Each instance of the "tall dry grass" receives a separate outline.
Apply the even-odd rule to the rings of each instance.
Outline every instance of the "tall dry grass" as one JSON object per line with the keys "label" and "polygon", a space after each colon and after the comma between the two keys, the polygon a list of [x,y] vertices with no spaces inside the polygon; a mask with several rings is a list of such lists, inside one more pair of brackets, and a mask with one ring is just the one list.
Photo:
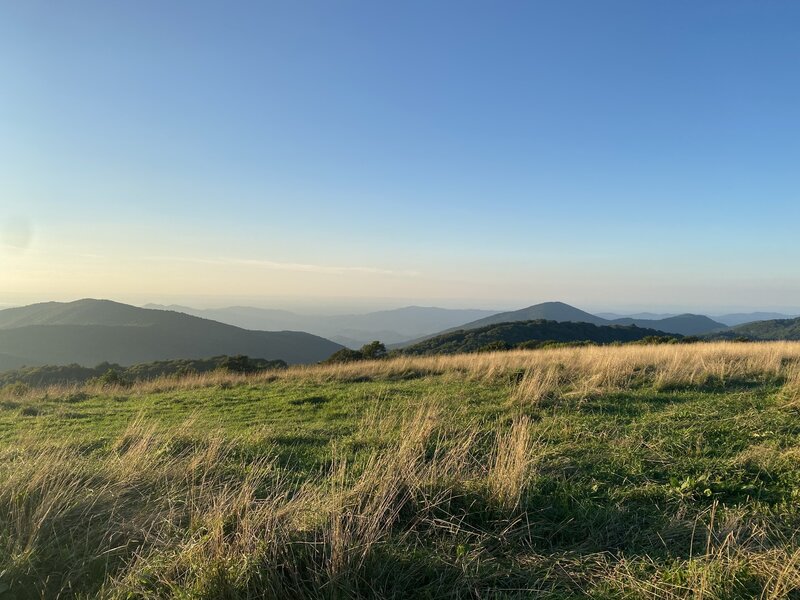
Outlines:
{"label": "tall dry grass", "polygon": [[[394,431],[393,441],[356,464],[337,458],[328,471],[301,484],[290,483],[270,455],[242,466],[235,458],[235,440],[197,431],[190,422],[170,429],[138,421],[111,443],[109,453],[101,459],[86,457],[77,446],[54,448],[44,439],[33,439],[0,457],[0,554],[5,557],[1,581],[20,597],[70,597],[85,581],[99,577],[104,582],[97,595],[110,598],[221,597],[317,597],[315,590],[327,589],[326,597],[348,596],[370,588],[370,578],[387,568],[380,554],[392,539],[416,535],[417,528],[443,529],[450,537],[459,534],[459,522],[441,519],[447,508],[461,493],[487,493],[486,502],[512,516],[526,484],[532,446],[527,421],[521,420],[497,434],[491,462],[480,460],[482,437],[477,428],[462,429],[456,440],[446,440],[442,433],[449,425],[435,404],[384,417],[386,432]],[[414,587],[411,575],[393,585]]]}
{"label": "tall dry grass", "polygon": [[531,467],[536,459],[534,451],[534,440],[531,433],[529,420],[525,417],[515,420],[510,429],[506,432],[498,434],[492,462],[486,480],[491,493],[491,497],[502,508],[510,512],[518,508],[531,474]]}
{"label": "tall dry grass", "polygon": [[[800,550],[790,544],[776,544],[775,539],[781,537],[771,530],[770,519],[765,519],[756,524],[745,518],[742,510],[730,509],[722,516],[716,502],[695,518],[695,532],[691,556],[673,562],[666,570],[649,557],[643,556],[619,561],[608,555],[598,556],[586,572],[588,576],[602,582],[608,588],[627,596],[656,599],[689,600],[748,597],[772,600],[794,598],[800,590]],[[756,572],[761,580],[758,589],[747,590],[745,582]]]}
{"label": "tall dry grass", "polygon": [[[742,343],[732,342],[574,347],[452,355],[402,356],[384,360],[333,364],[299,365],[286,369],[246,375],[218,371],[141,381],[130,387],[109,387],[100,383],[50,386],[38,388],[0,390],[10,399],[79,396],[83,394],[141,394],[203,387],[232,385],[244,382],[255,384],[302,379],[313,382],[411,379],[432,376],[442,376],[483,381],[510,380],[520,383],[519,374],[523,373],[522,386],[530,388],[528,394],[534,403],[566,385],[585,394],[617,389],[641,381],[651,382],[661,388],[698,385],[712,380],[722,382],[757,376],[787,377],[796,372],[800,362],[800,341]],[[520,390],[519,399],[526,395]]]}

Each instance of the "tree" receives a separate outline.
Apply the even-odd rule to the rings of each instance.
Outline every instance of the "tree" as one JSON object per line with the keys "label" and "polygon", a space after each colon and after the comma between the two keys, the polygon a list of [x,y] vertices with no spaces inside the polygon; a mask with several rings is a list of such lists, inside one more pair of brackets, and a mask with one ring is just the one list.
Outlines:
{"label": "tree", "polygon": [[376,340],[365,345],[359,350],[354,350],[347,348],[343,348],[335,352],[327,359],[323,362],[330,363],[342,363],[366,360],[375,360],[387,357],[387,350],[385,346],[382,342]]}
{"label": "tree", "polygon": [[364,359],[371,360],[384,358],[387,354],[386,346],[381,342],[377,340],[363,346],[360,351]]}

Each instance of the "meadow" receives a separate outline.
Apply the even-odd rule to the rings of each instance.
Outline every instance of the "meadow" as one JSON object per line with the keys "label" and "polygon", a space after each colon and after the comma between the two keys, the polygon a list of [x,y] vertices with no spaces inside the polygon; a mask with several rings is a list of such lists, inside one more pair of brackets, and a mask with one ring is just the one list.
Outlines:
{"label": "meadow", "polygon": [[738,343],[734,342],[565,348],[423,357],[289,368],[252,375],[216,373],[153,380],[126,387],[99,384],[42,388],[10,386],[0,390],[0,600],[38,598],[179,599],[310,598],[800,598],[800,342]]}

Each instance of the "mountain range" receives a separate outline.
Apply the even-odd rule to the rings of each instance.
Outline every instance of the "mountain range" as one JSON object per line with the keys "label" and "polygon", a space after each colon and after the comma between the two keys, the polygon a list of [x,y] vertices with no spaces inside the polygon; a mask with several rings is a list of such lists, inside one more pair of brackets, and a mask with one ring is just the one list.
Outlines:
{"label": "mountain range", "polygon": [[[409,348],[436,337],[441,347],[469,349],[493,341],[517,343],[549,339],[556,341],[627,341],[651,335],[699,336],[712,339],[800,339],[800,319],[761,320],[728,327],[721,321],[697,314],[665,315],[646,313],[632,316],[596,315],[561,302],[546,302],[518,310],[502,312],[413,306],[358,315],[310,316],[282,310],[241,307],[199,310],[186,307],[142,308],[107,300],[86,299],[73,302],[49,302],[0,310],[0,372],[27,366],[79,364],[90,367],[105,361],[124,365],[174,359],[206,359],[214,356],[245,354],[257,359],[282,360],[288,363],[314,363],[325,359],[345,345],[355,347],[376,339],[396,348]],[[586,325],[613,328],[613,332],[569,327],[553,327],[553,323]],[[745,314],[727,316],[731,322],[748,318]],[[752,313],[756,316],[769,316],[773,313]],[[527,323],[523,328],[507,325]],[[573,339],[577,335],[588,335],[580,340]],[[326,331],[336,342],[321,334]],[[491,339],[499,330],[501,337]],[[494,327],[488,334],[483,329]],[[463,334],[480,330],[478,334]]]}
{"label": "mountain range", "polygon": [[432,337],[462,330],[470,330],[503,323],[540,320],[560,322],[588,323],[601,326],[624,325],[655,330],[663,334],[700,335],[727,329],[724,324],[713,320],[703,315],[683,314],[660,319],[645,319],[621,318],[610,320],[587,312],[561,302],[545,302],[518,310],[498,313],[411,341],[412,342],[397,347],[408,347]]}
{"label": "mountain range", "polygon": [[504,322],[525,321],[541,319],[559,322],[583,322],[598,325],[634,325],[641,328],[650,328],[663,332],[684,335],[697,335],[725,328],[726,326],[703,315],[686,314],[668,317],[663,319],[648,319],[620,318],[611,320],[600,317],[576,308],[562,302],[546,302],[519,310],[499,313],[462,325],[459,329],[473,329]]}
{"label": "mountain range", "polygon": [[449,309],[434,307],[411,306],[362,314],[336,315],[304,315],[285,310],[238,306],[220,308],[200,309],[177,305],[168,306],[148,304],[145,308],[176,311],[237,326],[245,329],[264,330],[288,330],[304,331],[328,338],[348,347],[357,348],[371,341],[379,340],[387,344],[401,343],[493,314],[498,311],[474,309]]}
{"label": "mountain range", "polygon": [[[774,312],[750,312],[748,313],[732,313],[717,315],[709,315],[712,319],[729,327],[733,327],[739,325],[759,321],[785,319],[792,319],[800,316],[797,314],[789,314]],[[646,312],[631,314],[608,313],[600,312],[595,315],[612,321],[627,318],[650,320],[659,320],[677,316],[677,314],[671,313],[652,313]]]}
{"label": "mountain range", "polygon": [[[633,327],[646,332],[641,336],[671,334],[681,336],[695,336],[707,339],[792,340],[800,340],[800,318],[776,319],[749,321],[729,327],[722,322],[703,315],[687,314],[665,316],[659,319],[624,317],[609,319],[583,311],[562,302],[546,302],[515,311],[502,312],[431,335],[419,339],[398,347],[404,350],[417,349],[428,351],[432,348],[474,347],[478,342],[471,338],[480,337],[482,344],[498,341],[513,344],[520,343],[518,330],[501,329],[506,325],[533,321],[559,323],[586,323],[601,327]],[[541,325],[536,332],[528,328],[525,334],[536,335],[530,340],[581,341],[577,338],[571,340],[578,332],[551,326],[551,330],[543,331]],[[735,323],[750,316],[770,316],[774,313],[725,314],[725,320]],[[603,340],[587,337],[582,339],[599,342]],[[480,332],[480,336],[469,336],[470,332]],[[623,338],[616,341],[630,341]],[[649,314],[644,316],[663,316]]]}
{"label": "mountain range", "polygon": [[714,319],[731,327],[762,321],[775,320],[788,320],[796,318],[800,315],[794,314],[788,314],[773,312],[752,312],[750,313],[732,313],[713,317]]}
{"label": "mountain range", "polygon": [[266,330],[286,329],[307,332],[324,337],[354,349],[374,340],[379,340],[392,347],[404,347],[438,334],[452,331],[482,327],[490,324],[543,319],[561,322],[585,322],[597,325],[633,325],[679,335],[703,335],[724,330],[728,327],[756,321],[790,317],[780,313],[759,312],[727,314],[712,318],[705,315],[643,312],[632,314],[606,313],[590,313],[561,302],[545,302],[514,311],[497,311],[474,309],[448,309],[436,307],[411,306],[362,314],[334,315],[307,315],[285,310],[239,306],[205,309],[176,305],[167,306],[151,304],[144,307],[177,311],[249,329]]}
{"label": "mountain range", "polygon": [[339,344],[305,332],[289,331],[252,331],[174,311],[145,309],[106,300],[85,299],[67,303],[50,302],[0,311],[0,370],[47,364],[57,365],[75,363],[88,366],[107,361],[123,365],[179,358],[207,358],[212,356],[245,354],[252,357],[296,363],[318,362],[343,347]]}

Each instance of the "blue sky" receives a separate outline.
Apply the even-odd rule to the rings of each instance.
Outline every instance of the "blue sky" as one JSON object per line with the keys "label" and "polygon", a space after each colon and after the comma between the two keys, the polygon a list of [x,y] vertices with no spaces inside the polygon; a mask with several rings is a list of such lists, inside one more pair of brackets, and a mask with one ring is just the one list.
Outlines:
{"label": "blue sky", "polygon": [[789,2],[225,2],[29,2],[0,5],[0,175],[0,303],[98,296],[129,300],[274,303],[346,301],[511,307],[559,298],[588,308],[719,309],[800,307],[800,282],[797,277],[800,165],[800,4]]}

